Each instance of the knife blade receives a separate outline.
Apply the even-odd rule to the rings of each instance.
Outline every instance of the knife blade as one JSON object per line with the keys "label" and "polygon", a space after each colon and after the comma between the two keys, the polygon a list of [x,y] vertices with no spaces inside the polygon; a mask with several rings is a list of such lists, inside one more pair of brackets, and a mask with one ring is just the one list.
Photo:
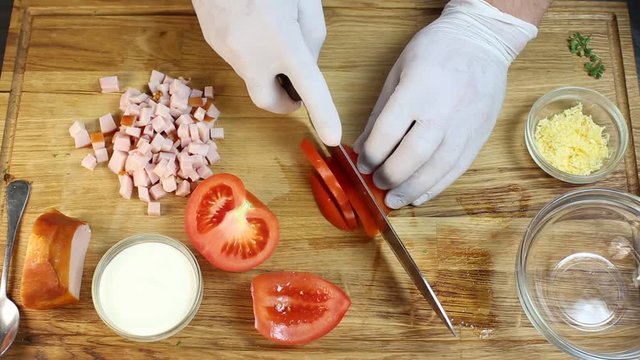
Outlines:
{"label": "knife blade", "polygon": [[383,237],[421,294],[427,301],[443,323],[444,323],[454,336],[457,336],[451,322],[433,290],[417,265],[380,206],[350,157],[342,145],[328,148],[333,157],[337,160],[343,170],[347,173],[351,180],[356,186],[377,224]]}
{"label": "knife blade", "polygon": [[[387,243],[421,294],[427,301],[440,319],[447,327],[454,336],[457,336],[453,326],[444,309],[433,290],[401,240],[373,195],[371,191],[348,154],[342,145],[334,147],[327,147],[329,151],[337,160],[341,168],[346,172],[353,183],[361,194],[361,198],[365,200],[367,207],[373,216],[383,238]],[[277,82],[282,86],[292,100],[301,102],[301,98],[288,77],[283,74],[278,74],[276,77]]]}

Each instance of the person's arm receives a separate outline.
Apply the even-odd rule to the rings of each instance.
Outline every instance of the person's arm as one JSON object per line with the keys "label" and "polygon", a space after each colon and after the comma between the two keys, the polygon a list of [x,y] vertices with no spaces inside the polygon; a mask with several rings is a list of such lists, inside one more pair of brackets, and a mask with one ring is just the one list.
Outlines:
{"label": "person's arm", "polygon": [[487,2],[503,12],[514,16],[532,24],[538,26],[544,14],[550,5],[551,1],[552,0],[487,0]]}

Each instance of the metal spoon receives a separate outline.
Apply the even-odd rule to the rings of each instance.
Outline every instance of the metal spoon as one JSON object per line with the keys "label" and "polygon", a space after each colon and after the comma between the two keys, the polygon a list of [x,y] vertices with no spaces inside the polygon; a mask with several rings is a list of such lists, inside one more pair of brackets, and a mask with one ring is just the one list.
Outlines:
{"label": "metal spoon", "polygon": [[7,296],[7,282],[13,248],[18,227],[21,219],[29,196],[30,186],[28,182],[21,180],[17,180],[10,183],[7,187],[7,240],[5,256],[0,287],[0,357],[4,354],[14,341],[19,328],[19,311],[16,305]]}

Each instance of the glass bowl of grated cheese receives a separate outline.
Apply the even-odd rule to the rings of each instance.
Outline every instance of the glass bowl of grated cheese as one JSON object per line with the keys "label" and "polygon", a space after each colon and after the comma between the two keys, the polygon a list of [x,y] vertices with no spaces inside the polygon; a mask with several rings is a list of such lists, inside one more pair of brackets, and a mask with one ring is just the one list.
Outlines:
{"label": "glass bowl of grated cheese", "polygon": [[562,181],[577,184],[592,183],[603,179],[616,169],[623,158],[628,144],[628,129],[624,118],[619,109],[603,95],[591,89],[576,87],[562,87],[549,92],[537,100],[530,110],[525,129],[525,140],[528,151],[537,165],[550,175]]}

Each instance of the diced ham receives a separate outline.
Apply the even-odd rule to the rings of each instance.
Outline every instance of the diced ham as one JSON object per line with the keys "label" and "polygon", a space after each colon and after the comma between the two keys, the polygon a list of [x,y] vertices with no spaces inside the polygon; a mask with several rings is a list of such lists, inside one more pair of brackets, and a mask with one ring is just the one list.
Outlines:
{"label": "diced ham", "polygon": [[213,173],[209,167],[207,166],[203,166],[197,169],[198,176],[199,175],[202,179],[206,179],[209,177],[213,175]]}
{"label": "diced ham", "polygon": [[125,134],[116,134],[115,139],[114,146],[114,150],[116,150],[124,152],[128,152],[130,149],[131,145],[131,141],[129,136]]}
{"label": "diced ham", "polygon": [[137,123],[134,125],[141,127],[143,127],[151,123],[152,109],[149,107],[145,107],[140,110],[140,112]]}
{"label": "diced ham", "polygon": [[149,190],[148,189],[146,186],[137,186],[137,190],[139,199],[142,201],[147,203],[150,202]]}
{"label": "diced ham", "polygon": [[190,97],[188,100],[188,105],[194,107],[201,107],[205,105],[205,103],[204,98],[200,97]]}
{"label": "diced ham", "polygon": [[206,160],[204,156],[200,155],[192,155],[190,158],[192,162],[194,168],[198,168],[206,165]]}
{"label": "diced ham", "polygon": [[153,173],[160,177],[162,177],[167,169],[167,166],[169,162],[165,159],[161,160],[154,166]]}
{"label": "diced ham", "polygon": [[206,114],[206,110],[204,108],[200,107],[198,107],[193,114],[193,117],[198,120],[201,121],[203,121]]}
{"label": "diced ham", "polygon": [[70,136],[75,138],[75,135],[82,131],[82,130],[86,130],[85,124],[81,122],[77,121],[74,121],[74,122],[69,129],[69,132]]}
{"label": "diced ham", "polygon": [[206,111],[206,116],[210,117],[215,120],[217,120],[220,114],[220,112],[218,108],[213,104],[212,103]]}
{"label": "diced ham", "polygon": [[169,112],[172,118],[176,118],[182,115],[184,111],[185,110],[180,110],[172,106],[170,102],[170,110]]}
{"label": "diced ham", "polygon": [[212,86],[205,86],[204,89],[204,97],[211,99],[215,98],[214,97],[214,90]]}
{"label": "diced ham", "polygon": [[112,155],[109,161],[108,166],[108,167],[113,173],[118,174],[124,169],[126,160],[128,156],[126,152],[115,150]]}
{"label": "diced ham", "polygon": [[149,189],[149,192],[151,196],[154,200],[158,200],[162,198],[168,194],[164,191],[164,190],[161,183],[158,183],[154,185]]}
{"label": "diced ham", "polygon": [[187,181],[183,181],[178,184],[177,189],[175,193],[178,196],[184,197],[190,194],[191,190],[190,187],[190,183]]}
{"label": "diced ham", "polygon": [[189,126],[185,124],[181,124],[179,126],[178,125],[177,134],[180,140],[185,138],[190,137],[189,130]]}
{"label": "diced ham", "polygon": [[165,177],[161,179],[162,186],[165,192],[173,192],[177,189],[177,185],[176,181],[175,176],[171,176]]}
{"label": "diced ham", "polygon": [[187,99],[191,93],[191,89],[184,83],[179,79],[175,79],[171,82],[170,87],[170,93],[173,94],[177,95],[181,98]]}
{"label": "diced ham", "polygon": [[167,162],[172,162],[176,160],[176,155],[172,153],[168,152],[161,152],[159,158],[161,160],[167,160]]}
{"label": "diced ham", "polygon": [[153,172],[153,170],[155,167],[155,165],[151,164],[147,164],[145,167],[145,171],[152,185],[157,183],[160,179],[160,177]]}
{"label": "diced ham", "polygon": [[156,70],[152,70],[149,80],[150,83],[161,84],[163,81],[165,77],[165,74]]}
{"label": "diced ham", "polygon": [[89,146],[91,144],[91,140],[89,134],[86,129],[81,129],[74,134],[74,140],[75,148],[80,148]]}
{"label": "diced ham", "polygon": [[201,144],[193,142],[188,145],[188,150],[190,154],[197,155],[201,155],[203,156],[207,154],[209,150],[209,146],[206,144]]}
{"label": "diced ham", "polygon": [[167,124],[162,116],[157,116],[151,120],[151,125],[152,123],[153,128],[157,133],[161,133],[162,132],[168,127]]}
{"label": "diced ham", "polygon": [[119,92],[120,90],[117,76],[112,76],[108,77],[104,77],[99,79],[99,83],[101,90],[102,93],[108,93]]}
{"label": "diced ham", "polygon": [[120,175],[120,188],[119,193],[122,197],[126,199],[130,199],[132,195],[133,186],[133,182],[131,177],[127,174],[123,174],[125,175]]}
{"label": "diced ham", "polygon": [[199,136],[198,126],[195,124],[190,124],[189,127],[189,132],[191,140],[191,141],[195,142],[199,142],[201,140]]}
{"label": "diced ham", "polygon": [[146,155],[151,153],[151,148],[152,148],[151,144],[147,141],[145,139],[145,142],[141,143],[139,143],[136,150],[137,150],[137,152],[143,155]]}
{"label": "diced ham", "polygon": [[186,172],[185,173],[188,179],[194,182],[200,179],[200,177],[198,173],[195,169],[191,169],[190,171]]}
{"label": "diced ham", "polygon": [[152,94],[155,94],[158,90],[159,83],[155,83],[149,82],[148,85],[149,89]]}
{"label": "diced ham", "polygon": [[180,139],[180,144],[183,149],[184,149],[191,143],[191,139],[189,136],[188,138]]}
{"label": "diced ham", "polygon": [[149,98],[150,100],[150,96],[145,93],[140,93],[137,95],[129,97],[129,102],[133,104],[140,104],[146,102]]}
{"label": "diced ham", "polygon": [[133,171],[133,177],[134,185],[138,187],[142,186],[143,187],[149,186],[150,184],[150,180],[144,168],[140,169],[138,169]]}
{"label": "diced ham", "polygon": [[210,165],[217,163],[220,159],[220,157],[217,151],[217,147],[214,142],[210,142],[208,145],[208,151],[205,157]]}
{"label": "diced ham", "polygon": [[211,138],[214,139],[224,139],[224,132],[223,128],[212,128],[211,131]]}
{"label": "diced ham", "polygon": [[157,202],[149,201],[148,203],[147,212],[149,216],[161,216],[161,206],[159,202]]}
{"label": "diced ham", "polygon": [[92,146],[94,150],[100,149],[105,147],[106,146],[104,136],[102,132],[93,132],[95,133],[91,133],[90,137]]}
{"label": "diced ham", "polygon": [[174,142],[170,151],[171,152],[174,154],[178,154],[179,153],[179,149],[178,149],[180,146],[180,141],[179,139]]}
{"label": "diced ham", "polygon": [[136,120],[136,116],[134,115],[122,115],[120,123],[121,127],[129,127],[133,126]]}
{"label": "diced ham", "polygon": [[169,138],[166,138],[163,143],[161,147],[161,151],[168,152],[170,151],[173,145],[173,141]]}
{"label": "diced ham", "polygon": [[148,161],[146,158],[136,153],[133,153],[128,156],[125,166],[125,170],[133,172],[137,170],[143,170],[146,165]]}
{"label": "diced ham", "polygon": [[106,148],[102,148],[100,149],[96,149],[94,150],[97,163],[101,163],[106,162],[109,160],[108,153]]}
{"label": "diced ham", "polygon": [[143,133],[143,134],[151,137],[154,136],[154,131],[152,125],[148,124],[150,125],[145,126]]}
{"label": "diced ham", "polygon": [[97,165],[97,159],[91,154],[87,154],[83,159],[81,162],[81,166],[93,171]]}
{"label": "diced ham", "polygon": [[139,115],[140,111],[140,106],[139,106],[135,104],[130,104],[128,105],[127,105],[124,111],[124,115],[135,115],[135,116]]}
{"label": "diced ham", "polygon": [[192,120],[190,115],[188,114],[183,114],[179,116],[175,123],[178,125],[188,125],[193,123],[193,120]]}
{"label": "diced ham", "polygon": [[109,113],[104,115],[99,118],[100,129],[102,133],[106,134],[114,132],[117,128],[116,124],[111,114],[112,113]]}
{"label": "diced ham", "polygon": [[200,141],[205,142],[209,141],[210,137],[210,130],[204,122],[199,122],[195,124],[197,125],[198,131]]}
{"label": "diced ham", "polygon": [[173,119],[165,119],[165,123],[166,125],[164,131],[167,135],[170,135],[171,133],[176,131],[176,128],[174,124]]}
{"label": "diced ham", "polygon": [[141,136],[142,128],[136,127],[127,127],[125,131],[126,134],[135,138],[139,138]]}
{"label": "diced ham", "polygon": [[203,95],[203,91],[198,89],[192,89],[189,96],[191,98],[198,97],[196,98],[201,98]]}
{"label": "diced ham", "polygon": [[166,139],[160,134],[156,134],[153,139],[151,143],[152,148],[152,152],[156,153],[160,151]]}
{"label": "diced ham", "polygon": [[157,116],[161,116],[165,118],[170,119],[171,117],[170,110],[168,107],[161,103],[159,103],[156,107],[155,115]]}

